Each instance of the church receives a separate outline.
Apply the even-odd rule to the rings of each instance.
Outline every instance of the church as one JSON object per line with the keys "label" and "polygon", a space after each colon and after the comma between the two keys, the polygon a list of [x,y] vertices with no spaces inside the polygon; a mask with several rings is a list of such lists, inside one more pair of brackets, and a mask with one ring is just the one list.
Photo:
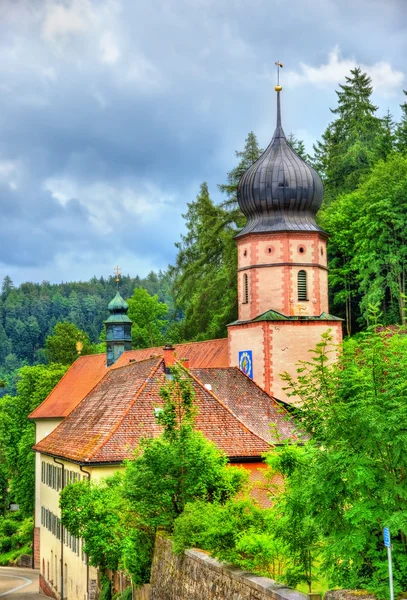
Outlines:
{"label": "church", "polygon": [[159,393],[173,364],[180,363],[194,390],[198,412],[196,427],[225,452],[231,464],[246,468],[261,494],[262,455],[271,447],[297,437],[297,428],[288,408],[296,399],[288,396],[281,375],[285,371],[295,377],[298,361],[310,359],[309,351],[320,341],[322,333],[330,330],[335,344],[342,340],[342,321],[328,313],[327,235],[317,224],[315,218],[323,199],[323,187],[319,175],[295,153],[288,143],[281,124],[281,86],[277,86],[277,125],[270,144],[260,158],[243,175],[238,188],[238,203],[248,222],[236,237],[238,252],[238,320],[228,325],[228,338],[137,350],[131,350],[131,321],[127,315],[128,306],[118,292],[108,307],[110,315],[106,321],[106,354],[79,357],[45,400],[30,416],[36,426],[36,473],[34,551],[35,566],[40,569],[40,586],[44,593],[57,599],[94,600],[97,588],[97,570],[88,565],[82,543],[63,528],[60,521],[59,492],[68,483],[85,478],[94,481],[114,473],[132,453],[142,437],[157,436],[162,432],[155,417],[163,402]]}

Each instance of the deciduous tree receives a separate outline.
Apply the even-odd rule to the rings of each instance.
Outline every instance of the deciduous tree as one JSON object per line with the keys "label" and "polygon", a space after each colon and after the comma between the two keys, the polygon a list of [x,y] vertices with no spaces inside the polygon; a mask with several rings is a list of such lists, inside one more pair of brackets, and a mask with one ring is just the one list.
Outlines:
{"label": "deciduous tree", "polygon": [[132,296],[128,301],[129,307],[128,315],[132,322],[132,339],[134,348],[144,348],[157,346],[165,343],[165,330],[168,324],[168,320],[166,318],[168,314],[168,309],[167,305],[159,300],[157,295],[151,296],[144,288],[136,288]]}
{"label": "deciduous tree", "polygon": [[79,355],[85,355],[91,353],[92,349],[88,335],[79,329],[72,323],[63,322],[55,325],[53,332],[46,340],[46,350],[49,362],[54,363],[58,363],[64,365],[70,365],[77,359]]}
{"label": "deciduous tree", "polygon": [[[329,361],[334,349],[329,333],[325,334],[310,360],[299,363],[298,378],[285,377],[290,391],[301,399],[302,405],[299,414],[303,428],[311,437],[303,447],[283,449],[280,459],[280,470],[286,477],[284,497],[280,499],[280,509],[283,514],[299,518],[300,523],[312,522],[321,539],[320,557],[331,584],[354,589],[368,589],[375,592],[379,598],[387,598],[388,578],[385,549],[383,545],[382,530],[384,526],[390,527],[393,542],[394,572],[396,594],[407,588],[407,554],[406,550],[407,520],[406,498],[407,494],[407,436],[405,430],[407,415],[406,378],[404,374],[407,368],[407,336],[405,330],[398,332],[386,330],[382,333],[371,332],[346,340],[336,363]],[[298,510],[298,500],[301,496],[303,500]]]}

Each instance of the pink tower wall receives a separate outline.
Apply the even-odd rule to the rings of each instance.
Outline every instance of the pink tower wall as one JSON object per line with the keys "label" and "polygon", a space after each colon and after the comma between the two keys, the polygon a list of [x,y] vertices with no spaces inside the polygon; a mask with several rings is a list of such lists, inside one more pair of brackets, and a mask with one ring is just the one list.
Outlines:
{"label": "pink tower wall", "polygon": [[[326,236],[319,232],[281,232],[262,234],[250,234],[238,239],[238,283],[239,323],[228,327],[229,349],[229,362],[231,366],[239,366],[239,352],[252,351],[253,380],[259,385],[277,398],[294,404],[299,400],[288,396],[281,374],[287,372],[295,378],[299,361],[308,361],[313,357],[310,353],[321,339],[322,334],[331,330],[334,345],[342,342],[342,323],[338,321],[297,320],[249,322],[255,318],[271,309],[288,317],[293,316],[318,317],[324,312],[329,313],[328,300],[328,282]],[[298,301],[298,273],[301,269],[307,272],[307,301]],[[244,275],[248,275],[248,302],[245,300]],[[338,353],[334,351],[331,358],[335,360]]]}
{"label": "pink tower wall", "polygon": [[[280,400],[293,404],[298,403],[299,399],[294,397],[290,397],[284,389],[287,384],[281,378],[282,373],[287,372],[296,379],[298,362],[304,360],[309,362],[312,358],[311,350],[320,342],[322,334],[330,330],[332,337],[333,344],[338,345],[342,340],[342,322],[338,321],[264,321],[239,325],[233,325],[229,327],[229,360],[231,366],[239,366],[239,351],[252,350],[253,376],[254,381],[269,393]],[[332,362],[336,359],[337,354],[334,350],[331,355]]]}
{"label": "pink tower wall", "polygon": [[[327,258],[326,251],[326,237],[318,232],[303,233],[289,232],[285,233],[251,234],[238,239],[238,279],[239,321],[250,320],[271,309],[286,315],[318,316],[323,312],[328,312]],[[299,301],[297,291],[297,278],[299,270],[306,270],[307,277],[308,301]],[[244,291],[244,275],[248,275],[249,287],[249,301],[245,304]]]}

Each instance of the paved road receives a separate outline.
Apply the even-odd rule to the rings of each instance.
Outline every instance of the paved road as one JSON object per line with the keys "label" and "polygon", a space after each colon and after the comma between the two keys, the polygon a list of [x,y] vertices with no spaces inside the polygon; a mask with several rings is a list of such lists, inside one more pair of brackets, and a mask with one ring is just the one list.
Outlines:
{"label": "paved road", "polygon": [[[38,592],[38,570],[10,567],[0,567],[0,600],[6,599],[15,600],[39,600],[40,596]],[[41,597],[45,598],[45,596],[41,593]]]}

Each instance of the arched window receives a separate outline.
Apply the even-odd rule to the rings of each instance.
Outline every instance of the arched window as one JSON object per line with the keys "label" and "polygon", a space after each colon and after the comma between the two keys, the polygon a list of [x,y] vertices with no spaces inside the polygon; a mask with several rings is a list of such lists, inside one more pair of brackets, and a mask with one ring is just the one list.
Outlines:
{"label": "arched window", "polygon": [[248,276],[249,275],[245,274],[243,276],[243,303],[248,303],[249,301],[249,287]]}
{"label": "arched window", "polygon": [[305,270],[300,270],[298,273],[298,300],[300,301],[304,301],[308,300],[307,293],[307,274]]}

